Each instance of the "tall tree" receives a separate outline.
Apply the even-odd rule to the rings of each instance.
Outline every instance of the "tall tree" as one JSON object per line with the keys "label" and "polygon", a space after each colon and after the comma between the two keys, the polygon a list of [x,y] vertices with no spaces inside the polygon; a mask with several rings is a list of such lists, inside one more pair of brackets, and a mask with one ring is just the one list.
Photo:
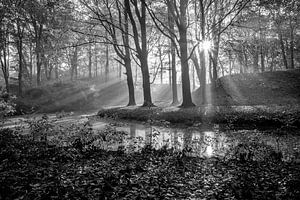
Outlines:
{"label": "tall tree", "polygon": [[177,91],[177,80],[176,61],[176,50],[174,45],[175,45],[173,41],[175,41],[174,35],[171,33],[174,33],[175,29],[174,24],[174,19],[168,7],[168,25],[170,32],[169,34],[171,38],[170,43],[170,50],[171,58],[170,56],[171,62],[171,69],[169,69],[173,72],[171,72],[172,78],[171,77],[172,91],[172,105],[176,105],[179,103]]}
{"label": "tall tree", "polygon": [[125,9],[124,3],[119,0],[114,3],[113,6],[109,0],[101,1],[95,1],[92,5],[87,2],[82,0],[81,2],[91,13],[91,18],[96,21],[93,23],[99,23],[101,30],[106,31],[101,35],[94,35],[105,40],[100,42],[105,44],[106,60],[107,60],[105,70],[108,74],[109,66],[109,54],[108,47],[111,45],[119,58],[115,58],[119,63],[125,67],[126,72],[129,100],[127,105],[131,106],[136,104],[135,99],[135,95],[133,81],[131,61],[131,50],[134,50],[130,47],[129,30],[129,21],[128,14]]}
{"label": "tall tree", "polygon": [[[149,69],[148,64],[148,58],[147,37],[146,14],[146,4],[145,0],[139,0],[141,1],[133,0],[124,0],[125,8],[126,13],[127,13],[130,20],[134,40],[135,48],[137,52],[137,57],[139,60],[142,74],[143,82],[143,87],[144,101],[143,106],[153,106],[151,94],[150,81]],[[138,24],[136,22],[135,17],[137,18]],[[134,12],[133,13],[131,6],[132,8],[133,6]],[[137,30],[140,29],[140,32]]]}

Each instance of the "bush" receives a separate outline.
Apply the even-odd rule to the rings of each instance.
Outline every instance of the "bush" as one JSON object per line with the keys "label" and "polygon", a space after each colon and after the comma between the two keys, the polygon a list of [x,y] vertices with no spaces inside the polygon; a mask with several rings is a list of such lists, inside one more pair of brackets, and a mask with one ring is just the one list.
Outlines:
{"label": "bush", "polygon": [[14,102],[15,96],[8,96],[10,95],[5,92],[2,92],[0,95],[0,119],[5,117],[14,115],[16,112],[16,104]]}

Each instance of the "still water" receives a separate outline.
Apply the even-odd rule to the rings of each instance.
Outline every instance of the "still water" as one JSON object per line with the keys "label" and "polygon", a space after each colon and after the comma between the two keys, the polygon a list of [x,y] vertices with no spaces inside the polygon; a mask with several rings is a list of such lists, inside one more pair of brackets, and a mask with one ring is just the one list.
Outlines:
{"label": "still water", "polygon": [[[272,158],[272,154],[281,153],[281,160],[285,161],[300,162],[300,130],[283,130],[279,129],[259,130],[233,130],[225,129],[218,125],[210,125],[208,126],[200,125],[196,127],[169,127],[153,126],[137,122],[125,122],[101,119],[91,120],[89,115],[72,115],[60,117],[53,115],[48,116],[49,123],[54,124],[57,130],[48,135],[49,142],[52,139],[60,142],[65,145],[64,140],[68,142],[70,137],[60,137],[59,134],[70,132],[78,132],[75,125],[83,124],[88,122],[94,136],[105,135],[94,141],[96,146],[100,146],[105,149],[114,151],[122,149],[129,153],[132,152],[141,151],[146,145],[156,149],[166,148],[176,152],[185,151],[187,155],[208,158],[215,157],[225,159],[229,159],[235,156],[239,157],[239,154],[250,155],[252,160],[263,160]],[[34,118],[30,116],[26,118],[15,118],[2,122],[0,128],[15,128],[20,127],[24,134],[31,132],[26,124],[26,120]],[[73,126],[73,129],[67,128],[68,131],[61,131],[68,126]],[[37,120],[43,116],[34,116]]]}
{"label": "still water", "polygon": [[[164,148],[179,151],[185,150],[189,156],[194,156],[206,158],[214,157],[226,159],[229,159],[242,153],[246,155],[251,154],[251,159],[259,161],[272,158],[272,154],[281,153],[283,161],[300,161],[300,135],[299,131],[290,132],[277,129],[277,130],[272,129],[263,131],[259,130],[228,130],[222,128],[218,125],[179,128],[152,126],[139,123],[117,123],[110,123],[110,126],[113,127],[115,133],[118,133],[124,137],[116,142],[112,142],[108,141],[105,148],[111,150],[118,150],[120,147],[125,149],[127,152],[138,151],[142,149],[146,144],[156,149]],[[93,130],[102,129],[106,124],[102,122],[97,122],[93,124]]]}

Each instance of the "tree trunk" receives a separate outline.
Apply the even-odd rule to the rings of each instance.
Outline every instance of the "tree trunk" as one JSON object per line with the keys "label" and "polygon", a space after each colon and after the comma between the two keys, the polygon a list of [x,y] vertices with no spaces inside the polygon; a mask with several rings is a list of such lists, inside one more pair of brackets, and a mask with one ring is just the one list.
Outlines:
{"label": "tree trunk", "polygon": [[23,72],[23,68],[22,53],[22,39],[20,36],[18,39],[18,53],[19,65],[18,80],[19,92],[18,90],[19,96],[20,96],[24,95],[22,93],[22,81],[23,77],[22,76]]}
{"label": "tree trunk", "polygon": [[200,61],[201,71],[200,78],[201,76],[200,81],[201,79],[200,86],[200,91],[201,91],[200,93],[202,98],[201,101],[202,104],[206,104],[207,103],[206,96],[206,63],[205,54],[204,50],[201,50],[200,55]]}
{"label": "tree trunk", "polygon": [[74,66],[75,79],[78,79],[78,48],[76,45],[75,50],[73,57],[74,60],[72,61],[74,62],[73,65],[74,65],[73,68]]}
{"label": "tree trunk", "polygon": [[172,77],[171,81],[172,85],[172,96],[173,102],[172,100],[172,105],[177,105],[179,102],[178,98],[177,85],[177,78],[176,61],[176,57],[174,44],[171,44],[171,68],[172,66],[171,70],[172,74],[171,79]]}
{"label": "tree trunk", "polygon": [[92,76],[92,53],[91,42],[89,45],[88,54],[89,62],[88,63],[89,77],[91,80]]}
{"label": "tree trunk", "polygon": [[147,41],[146,22],[146,4],[145,0],[141,0],[141,11],[142,17],[140,21],[141,35],[141,42],[142,46],[140,58],[142,70],[143,82],[144,101],[143,106],[153,106],[151,95],[150,80],[148,64],[148,60]]}
{"label": "tree trunk", "polygon": [[261,72],[264,72],[265,70],[265,60],[264,56],[265,58],[263,50],[263,46],[261,46],[260,50],[261,48],[260,56],[261,54]]}
{"label": "tree trunk", "polygon": [[97,77],[98,77],[98,63],[97,52],[97,48],[95,47],[97,47],[95,43],[94,45],[94,53],[93,51],[94,57],[94,67],[95,65],[94,72],[94,76]]}
{"label": "tree trunk", "polygon": [[[201,75],[201,80],[200,84],[201,90],[202,104],[206,104],[207,103],[206,94],[206,65],[205,52],[203,46],[202,49],[200,52],[200,57]],[[205,20],[205,15],[204,4],[203,0],[200,0],[199,3],[200,3],[201,21],[201,37],[202,41],[204,41],[206,40],[205,33],[205,29],[206,25]]]}
{"label": "tree trunk", "polygon": [[54,63],[55,65],[54,69],[55,67],[55,79],[58,80],[59,78],[58,64],[58,58],[57,51],[54,59],[55,59]]}
{"label": "tree trunk", "polygon": [[41,69],[42,63],[41,48],[40,41],[36,41],[36,62],[37,72],[36,77],[37,75],[36,79],[38,87],[40,84],[41,86]]}
{"label": "tree trunk", "polygon": [[129,101],[127,105],[127,106],[131,106],[136,105],[135,98],[134,86],[132,72],[130,57],[129,56],[129,61],[127,58],[125,61],[126,74],[127,80],[128,91],[129,97]]}
{"label": "tree trunk", "polygon": [[288,69],[288,65],[285,51],[285,47],[282,34],[280,30],[278,34],[279,35],[279,39],[281,50],[282,55],[283,63],[285,67],[285,69]]}
{"label": "tree trunk", "polygon": [[[170,41],[170,49],[171,57],[170,55],[171,65],[170,69],[171,73],[170,80],[172,87],[172,104],[170,105],[176,105],[179,103],[177,89],[177,77],[176,64],[175,43],[174,45],[172,41]],[[170,11],[168,7],[168,23],[171,32],[174,33],[175,29],[174,24],[174,20]],[[174,37],[171,33],[171,38],[172,36],[174,41]]]}
{"label": "tree trunk", "polygon": [[189,72],[188,58],[187,43],[187,35],[186,12],[188,3],[189,2],[185,0],[181,0],[180,3],[180,14],[181,12],[180,21],[180,26],[178,27],[179,31],[180,38],[179,40],[180,52],[181,58],[180,56],[181,65],[182,85],[182,96],[183,100],[181,106],[184,107],[192,107],[196,105],[192,102],[191,93],[190,83]]}
{"label": "tree trunk", "polygon": [[161,79],[160,81],[162,85],[163,83],[163,62],[162,53],[162,49],[161,48],[163,47],[159,47],[159,56],[161,71],[161,78],[160,76]]}
{"label": "tree trunk", "polygon": [[147,54],[147,52],[143,52],[141,56],[141,64],[143,67],[141,69],[143,80],[143,85],[144,101],[143,106],[153,106],[151,95],[150,80],[148,79],[150,79],[148,67]]}
{"label": "tree trunk", "polygon": [[119,71],[118,76],[121,81],[122,75],[122,66],[123,65],[119,64],[118,73]]}
{"label": "tree trunk", "polygon": [[[217,29],[216,26],[213,26],[212,35],[213,33],[213,39],[212,60],[212,68],[213,72],[212,77],[213,77],[212,82],[214,86],[218,77],[217,70],[217,68],[219,53],[220,40],[221,34],[221,23],[219,23]],[[216,18],[217,16],[218,5],[218,1],[215,1],[214,4],[215,4],[214,6],[215,14],[213,20],[213,24],[215,24],[217,20]],[[220,16],[222,14],[219,13],[218,15]],[[222,17],[218,17],[220,18]]]}
{"label": "tree trunk", "polygon": [[77,63],[78,55],[78,48],[77,45],[74,49],[73,55],[72,53],[70,53],[70,57],[71,73],[71,80],[77,79],[78,77]]}
{"label": "tree trunk", "polygon": [[195,52],[191,57],[191,59],[193,63],[195,70],[196,68],[196,72],[198,79],[199,83],[201,83],[201,71],[198,59],[196,55],[195,56]]}
{"label": "tree trunk", "polygon": [[3,62],[1,58],[1,53],[0,55],[1,69],[2,67],[3,77],[4,77],[5,83],[6,92],[9,93],[9,70],[6,57],[5,49],[3,49]]}
{"label": "tree trunk", "polygon": [[[6,91],[9,95],[9,49],[8,42],[6,41],[8,37],[8,34],[4,34],[2,39],[1,37],[0,39],[3,40],[4,45],[0,49],[0,57],[1,67],[3,74],[4,79],[5,81],[5,85]],[[2,50],[2,54],[1,52]]]}
{"label": "tree trunk", "polygon": [[105,72],[105,82],[107,82],[109,78],[109,47],[107,43],[106,48],[106,52],[105,53],[106,57]]}
{"label": "tree trunk", "polygon": [[[134,41],[141,67],[142,76],[143,80],[143,87],[144,101],[143,106],[153,106],[151,95],[150,82],[149,78],[150,78],[149,74],[148,61],[147,41],[146,22],[146,4],[145,0],[141,0],[140,3],[141,8],[139,10],[138,4],[137,2],[133,2],[133,3],[135,10],[136,15],[137,15],[140,26],[141,34],[138,33],[137,26],[135,21],[136,21],[132,14],[131,9],[130,2],[129,0],[125,0],[125,8],[129,18],[131,22],[133,34],[134,36]],[[141,41],[141,45],[140,46],[139,37]]]}
{"label": "tree trunk", "polygon": [[254,72],[256,72],[257,74],[259,67],[259,53],[257,47],[255,47],[255,51],[253,55],[253,68]]}
{"label": "tree trunk", "polygon": [[247,53],[244,46],[243,47],[243,56],[245,63],[244,61],[245,64],[245,66],[244,73],[246,68],[246,72],[248,72],[248,58]]}
{"label": "tree trunk", "polygon": [[[124,25],[125,31],[123,34],[123,41],[125,48],[125,55],[124,59],[126,72],[127,81],[129,100],[127,106],[132,106],[136,105],[135,96],[134,86],[133,79],[132,70],[130,53],[129,44],[129,38],[128,31],[129,26],[128,21],[128,16],[127,12],[124,12],[125,23]],[[120,71],[121,73],[121,68]],[[120,77],[121,79],[121,76]]]}
{"label": "tree trunk", "polygon": [[290,33],[290,58],[291,62],[290,63],[291,69],[294,69],[295,68],[294,61],[294,30],[292,26],[293,25],[289,25],[291,26],[290,30],[291,28]]}
{"label": "tree trunk", "polygon": [[30,84],[32,84],[33,74],[33,54],[32,47],[33,49],[32,44],[30,41],[29,45],[30,43],[29,48],[29,55],[30,53],[29,58],[30,56],[29,61],[29,67],[30,67],[29,71],[30,75],[29,74],[30,78]]}

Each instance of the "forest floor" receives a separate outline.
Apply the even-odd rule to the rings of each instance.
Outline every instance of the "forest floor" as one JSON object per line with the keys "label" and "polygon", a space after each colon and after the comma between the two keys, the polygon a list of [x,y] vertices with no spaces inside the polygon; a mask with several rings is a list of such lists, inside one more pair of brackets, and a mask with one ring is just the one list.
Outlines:
{"label": "forest floor", "polygon": [[[92,137],[88,126],[75,124],[65,130],[59,127],[57,134],[51,128],[52,140],[34,140],[35,136],[42,136],[42,132],[34,132],[29,135],[19,134],[18,130],[0,129],[0,199],[300,199],[300,193],[299,187],[300,181],[300,167],[298,162],[285,162],[274,152],[270,154],[264,154],[265,159],[261,161],[254,160],[243,156],[242,152],[237,152],[226,159],[215,157],[209,158],[193,157],[188,155],[188,149],[177,152],[172,149],[164,148],[157,150],[148,145],[144,146],[141,151],[129,153],[120,148],[116,151],[110,151],[103,149],[103,142],[113,140],[117,142],[124,136],[124,132],[117,132],[113,129],[105,129],[96,136]],[[48,123],[44,120],[33,122],[38,127],[47,127]]]}

